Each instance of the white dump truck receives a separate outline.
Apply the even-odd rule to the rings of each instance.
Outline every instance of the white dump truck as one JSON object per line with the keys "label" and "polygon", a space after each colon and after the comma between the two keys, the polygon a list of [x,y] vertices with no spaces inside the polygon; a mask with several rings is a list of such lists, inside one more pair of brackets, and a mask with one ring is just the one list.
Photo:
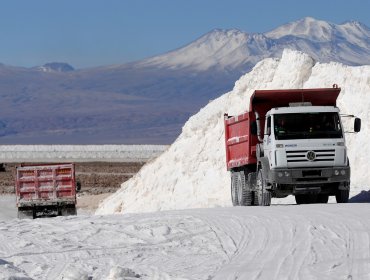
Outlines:
{"label": "white dump truck", "polygon": [[[227,170],[231,171],[231,196],[233,205],[270,205],[272,197],[282,198],[291,195],[295,196],[297,204],[310,203],[326,203],[329,196],[335,196],[338,203],[344,203],[348,201],[350,189],[350,166],[340,112],[336,105],[336,101],[341,89],[334,84],[333,88],[303,89],[273,90],[256,90],[251,97],[249,111],[237,116],[224,115]],[[359,132],[361,127],[361,121],[358,117],[354,119],[354,132]]]}

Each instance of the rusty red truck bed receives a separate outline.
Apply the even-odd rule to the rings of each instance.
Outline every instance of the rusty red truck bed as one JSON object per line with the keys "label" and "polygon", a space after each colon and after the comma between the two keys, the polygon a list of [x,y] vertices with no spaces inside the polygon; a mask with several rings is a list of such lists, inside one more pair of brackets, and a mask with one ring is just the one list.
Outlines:
{"label": "rusty red truck bed", "polygon": [[16,169],[16,192],[18,212],[18,217],[22,218],[25,217],[35,217],[41,214],[66,215],[76,214],[76,192],[75,169],[74,164],[70,163],[64,163],[62,164],[25,165],[18,166]]}

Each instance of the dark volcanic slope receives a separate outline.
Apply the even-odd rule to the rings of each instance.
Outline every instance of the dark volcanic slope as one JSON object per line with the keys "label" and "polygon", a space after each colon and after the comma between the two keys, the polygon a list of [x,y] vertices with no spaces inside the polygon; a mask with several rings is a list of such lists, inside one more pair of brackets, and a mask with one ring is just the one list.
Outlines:
{"label": "dark volcanic slope", "polygon": [[184,71],[172,71],[149,68],[137,69],[129,65],[118,69],[100,68],[65,73],[41,72],[34,69],[27,69],[1,66],[0,72],[0,140],[2,144],[31,143],[68,143],[72,144],[85,143],[131,143],[141,144],[171,143],[179,133],[184,122],[196,111],[210,100],[231,88],[236,77],[228,78],[229,83],[225,83],[225,75],[218,74],[213,72],[196,74]]}

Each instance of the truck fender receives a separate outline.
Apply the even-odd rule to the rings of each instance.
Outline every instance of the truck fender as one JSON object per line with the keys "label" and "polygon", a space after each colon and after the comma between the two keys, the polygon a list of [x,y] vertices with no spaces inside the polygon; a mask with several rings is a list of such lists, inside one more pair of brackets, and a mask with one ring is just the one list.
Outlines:
{"label": "truck fender", "polygon": [[265,156],[264,155],[262,144],[260,143],[261,144],[257,144],[256,147],[256,155],[257,159],[260,159]]}
{"label": "truck fender", "polygon": [[269,182],[269,176],[270,170],[269,161],[267,157],[261,157],[260,160],[260,168],[262,171],[263,178],[268,182]]}

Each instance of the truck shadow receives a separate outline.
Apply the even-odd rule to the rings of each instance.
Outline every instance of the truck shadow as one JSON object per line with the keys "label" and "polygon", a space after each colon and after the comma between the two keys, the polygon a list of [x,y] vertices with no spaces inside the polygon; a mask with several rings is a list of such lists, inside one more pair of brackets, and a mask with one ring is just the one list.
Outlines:
{"label": "truck shadow", "polygon": [[370,201],[370,191],[364,191],[364,190],[355,196],[349,199],[349,203],[369,203]]}

